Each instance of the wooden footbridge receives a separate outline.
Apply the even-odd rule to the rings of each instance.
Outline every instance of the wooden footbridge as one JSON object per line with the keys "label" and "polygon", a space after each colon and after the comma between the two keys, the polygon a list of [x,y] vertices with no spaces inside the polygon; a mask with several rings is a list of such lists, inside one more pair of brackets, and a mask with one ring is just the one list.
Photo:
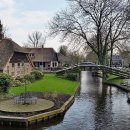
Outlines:
{"label": "wooden footbridge", "polygon": [[94,71],[92,70],[96,71],[100,70],[101,71],[104,73],[109,74],[113,74],[119,76],[123,78],[130,78],[130,73],[122,70],[120,70],[116,68],[108,67],[110,66],[99,65],[89,62],[83,62],[81,63],[76,65],[66,68],[56,71],[56,73],[60,73],[66,71],[77,69],[80,69],[82,72],[83,70],[86,71],[84,70],[88,71],[86,70]]}

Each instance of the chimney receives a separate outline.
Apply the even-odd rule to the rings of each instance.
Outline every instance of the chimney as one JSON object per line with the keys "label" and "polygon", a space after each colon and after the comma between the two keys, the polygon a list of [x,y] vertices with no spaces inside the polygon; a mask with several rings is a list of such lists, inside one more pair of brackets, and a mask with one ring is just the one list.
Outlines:
{"label": "chimney", "polygon": [[0,39],[1,41],[4,37],[3,28],[3,26],[0,19]]}
{"label": "chimney", "polygon": [[42,45],[42,48],[44,48],[44,45]]}

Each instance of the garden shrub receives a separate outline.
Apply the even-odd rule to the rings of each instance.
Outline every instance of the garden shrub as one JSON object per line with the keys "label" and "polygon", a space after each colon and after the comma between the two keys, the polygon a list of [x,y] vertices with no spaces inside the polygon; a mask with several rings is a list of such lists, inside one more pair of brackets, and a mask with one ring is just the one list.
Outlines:
{"label": "garden shrub", "polygon": [[60,71],[62,72],[57,72],[56,75],[59,76],[63,76],[65,73],[65,71]]}
{"label": "garden shrub", "polygon": [[19,81],[21,80],[13,80],[12,83],[11,87],[12,85],[12,87],[16,87],[24,85],[25,84]]}
{"label": "garden shrub", "polygon": [[25,81],[24,77],[17,76],[15,80],[18,80],[22,83],[26,82]]}
{"label": "garden shrub", "polygon": [[8,93],[9,87],[11,87],[11,83],[12,79],[11,76],[7,75],[9,74],[0,73],[0,93]]}
{"label": "garden shrub", "polygon": [[31,83],[35,81],[35,75],[33,74],[28,74],[24,76],[24,79],[27,81],[31,82]]}
{"label": "garden shrub", "polygon": [[42,79],[44,74],[40,71],[39,70],[35,70],[31,72],[31,76],[32,74],[35,78],[35,80],[37,80]]}
{"label": "garden shrub", "polygon": [[65,78],[70,80],[75,81],[77,80],[77,73],[67,73],[63,76],[65,76]]}
{"label": "garden shrub", "polygon": [[30,73],[32,74],[28,74],[23,77],[18,76],[13,82],[12,85],[13,87],[17,86],[21,86],[29,84],[35,81],[36,80],[42,79],[43,75],[43,73],[42,72],[38,70],[35,70]]}

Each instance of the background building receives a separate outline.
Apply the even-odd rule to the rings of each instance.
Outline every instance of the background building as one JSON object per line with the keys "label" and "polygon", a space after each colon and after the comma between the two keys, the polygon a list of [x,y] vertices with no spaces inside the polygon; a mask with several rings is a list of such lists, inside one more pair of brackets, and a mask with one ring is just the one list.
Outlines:
{"label": "background building", "polygon": [[46,71],[55,70],[57,67],[58,69],[58,56],[54,49],[52,48],[45,48],[41,47],[43,48],[26,48],[27,52],[30,54],[31,60],[32,60],[35,67],[42,70]]}

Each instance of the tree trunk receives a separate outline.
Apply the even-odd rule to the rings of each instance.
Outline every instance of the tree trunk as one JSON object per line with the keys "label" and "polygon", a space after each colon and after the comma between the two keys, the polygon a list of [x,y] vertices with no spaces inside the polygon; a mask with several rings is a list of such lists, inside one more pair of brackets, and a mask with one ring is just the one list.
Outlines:
{"label": "tree trunk", "polygon": [[110,67],[112,67],[112,62],[113,50],[113,43],[111,43],[110,56]]}

